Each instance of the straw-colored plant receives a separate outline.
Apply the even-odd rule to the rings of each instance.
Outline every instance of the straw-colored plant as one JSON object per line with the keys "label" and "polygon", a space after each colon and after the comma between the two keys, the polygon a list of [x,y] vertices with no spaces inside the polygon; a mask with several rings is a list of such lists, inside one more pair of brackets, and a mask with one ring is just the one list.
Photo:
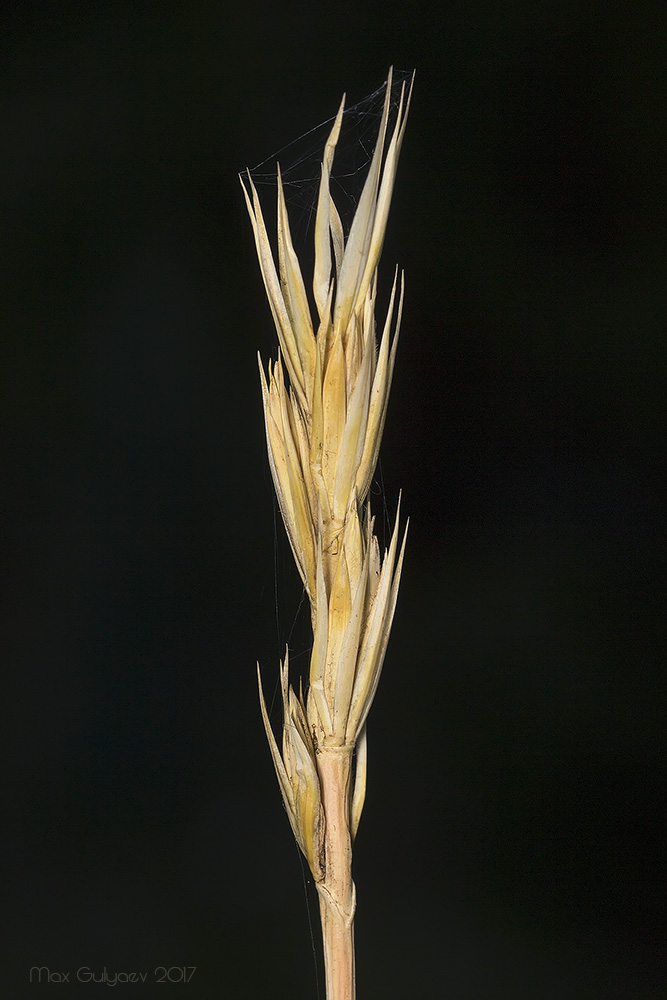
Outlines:
{"label": "straw-colored plant", "polygon": [[410,99],[402,86],[395,126],[387,138],[392,83],[390,70],[376,148],[347,239],[329,189],[330,173],[343,118],[344,97],[324,150],[315,225],[315,259],[312,289],[317,316],[313,321],[299,262],[293,247],[282,184],[278,170],[277,270],[253,178],[243,185],[261,271],[279,339],[279,358],[265,371],[259,362],[269,460],[280,509],[300,576],[310,602],[313,642],[308,687],[297,694],[288,681],[288,650],[280,667],[284,717],[281,753],[271,728],[258,671],[261,712],[284,803],[296,839],[308,862],[319,896],[324,946],[327,1000],[352,1000],[355,996],[353,923],[356,893],[351,873],[352,846],[364,804],[366,780],[366,720],[379,681],[395,607],[406,539],[399,547],[399,515],[388,549],[381,557],[367,496],[377,461],[394,365],[403,296],[403,278],[396,307],[396,276],[378,349],[374,313],[378,265]]}

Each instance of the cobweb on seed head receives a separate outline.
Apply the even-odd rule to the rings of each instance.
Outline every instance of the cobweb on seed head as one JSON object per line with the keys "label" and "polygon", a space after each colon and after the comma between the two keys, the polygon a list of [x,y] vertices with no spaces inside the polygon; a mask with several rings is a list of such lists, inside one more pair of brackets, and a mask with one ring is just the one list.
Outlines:
{"label": "cobweb on seed head", "polygon": [[[312,301],[311,282],[314,257],[314,227],[324,150],[338,110],[341,94],[333,106],[331,116],[268,156],[248,171],[258,192],[270,240],[275,251],[277,194],[277,168],[279,164],[294,246],[300,261],[307,294]],[[362,99],[345,108],[330,178],[330,189],[347,237],[376,146],[386,93],[386,81]],[[284,656],[285,642],[290,646],[290,661],[294,670],[307,665],[312,641],[308,603],[292,563],[291,553],[283,531],[279,531],[277,506],[274,496],[274,573],[276,626],[279,656]],[[413,72],[393,69],[386,146],[393,132],[401,97],[406,100]],[[382,467],[379,461],[370,493],[374,511],[378,516],[376,527],[383,533],[392,532],[382,476]]]}
{"label": "cobweb on seed head", "polygon": [[[275,236],[277,197],[277,168],[279,164],[294,246],[300,261],[308,297],[312,298],[310,283],[314,258],[314,227],[324,150],[341,101],[338,97],[331,116],[268,156],[248,171],[258,192],[271,243],[275,247]],[[345,108],[330,178],[330,189],[347,237],[376,146],[386,93],[386,81],[359,101]],[[312,640],[308,602],[302,589],[300,601],[288,581],[293,577],[293,586],[299,588],[284,534],[277,530],[279,519],[274,497],[275,608],[279,655],[283,655],[286,641],[290,647],[290,661],[297,670],[309,657]],[[393,132],[401,97],[406,100],[413,72],[393,69],[386,146]],[[379,515],[376,527],[390,532],[390,521],[382,477],[382,468],[379,462],[371,491],[374,512]],[[299,605],[295,614],[293,608],[297,600]]]}
{"label": "cobweb on seed head", "polygon": [[[275,212],[277,185],[277,164],[279,164],[295,249],[301,260],[305,278],[309,273],[314,233],[314,224],[324,149],[338,109],[337,103],[333,115],[267,157],[249,171],[262,202],[267,224]],[[336,148],[330,182],[331,193],[341,218],[347,236],[376,145],[385,97],[386,79],[381,86],[345,110],[339,140]],[[413,72],[394,69],[393,74],[387,135],[391,137],[398,110],[402,86],[405,86],[405,101]]]}

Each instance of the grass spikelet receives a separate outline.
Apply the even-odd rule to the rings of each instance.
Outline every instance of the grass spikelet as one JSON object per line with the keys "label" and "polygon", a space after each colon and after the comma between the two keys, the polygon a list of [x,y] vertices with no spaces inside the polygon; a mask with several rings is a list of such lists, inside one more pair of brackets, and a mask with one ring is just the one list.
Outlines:
{"label": "grass spikelet", "polygon": [[280,666],[283,713],[282,751],[271,729],[258,670],[261,715],[289,821],[315,880],[319,896],[325,959],[327,1000],[355,1000],[353,923],[357,897],[351,873],[352,843],[358,828],[366,792],[366,721],[380,677],[395,608],[405,549],[407,525],[399,547],[400,506],[388,551],[381,557],[367,496],[377,462],[394,366],[403,299],[403,276],[396,274],[378,348],[375,335],[377,271],[412,90],[402,87],[395,125],[388,136],[392,77],[390,69],[377,143],[347,240],[330,189],[330,176],[344,113],[344,97],[324,149],[315,223],[315,259],[312,285],[317,317],[311,317],[302,271],[292,241],[282,181],[278,172],[277,227],[277,268],[255,186],[250,175],[241,181],[253,230],[260,269],[279,340],[279,358],[260,372],[268,455],[279,505],[296,563],[310,602],[313,637],[308,689],[297,694],[289,682],[289,652]]}

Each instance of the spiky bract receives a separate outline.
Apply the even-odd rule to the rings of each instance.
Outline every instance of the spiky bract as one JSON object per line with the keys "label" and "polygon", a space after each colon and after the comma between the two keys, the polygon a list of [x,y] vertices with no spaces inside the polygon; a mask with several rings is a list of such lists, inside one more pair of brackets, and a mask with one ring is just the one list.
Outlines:
{"label": "spiky bract", "polygon": [[285,805],[295,835],[317,882],[323,878],[325,866],[324,814],[318,754],[326,750],[357,748],[355,781],[348,806],[349,833],[355,835],[365,795],[365,721],[378,684],[395,607],[406,538],[398,548],[398,515],[388,550],[381,557],[367,496],[377,462],[394,365],[403,299],[403,277],[398,296],[396,275],[378,348],[376,341],[375,309],[378,266],[409,103],[402,87],[394,129],[387,144],[391,88],[390,72],[376,148],[347,239],[330,191],[330,175],[344,113],[344,97],[324,151],[315,224],[315,259],[312,289],[318,318],[313,321],[300,265],[292,241],[282,182],[278,171],[277,269],[253,178],[243,185],[265,287],[281,346],[276,362],[260,372],[269,459],[278,500],[294,557],[310,602],[313,640],[307,696],[297,695],[288,682],[288,654],[281,666],[284,717],[282,754],[273,735],[260,686],[262,714]]}

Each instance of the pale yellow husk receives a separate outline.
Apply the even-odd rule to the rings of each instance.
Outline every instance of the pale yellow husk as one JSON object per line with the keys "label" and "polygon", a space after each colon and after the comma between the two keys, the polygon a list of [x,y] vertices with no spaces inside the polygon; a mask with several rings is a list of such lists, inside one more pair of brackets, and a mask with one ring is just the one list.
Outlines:
{"label": "pale yellow husk", "polygon": [[[279,339],[279,357],[266,368],[259,362],[269,460],[279,505],[296,563],[310,602],[313,640],[307,695],[298,696],[288,682],[288,653],[280,667],[284,717],[282,752],[272,733],[260,684],[262,716],[285,806],[294,834],[327,900],[332,891],[327,880],[328,849],[325,801],[331,802],[331,790],[321,786],[338,767],[323,766],[321,754],[356,755],[352,787],[346,788],[347,776],[335,779],[346,785],[343,814],[349,840],[355,837],[365,796],[366,752],[365,724],[381,672],[395,607],[405,548],[405,531],[399,544],[399,515],[387,550],[381,554],[367,497],[377,462],[394,367],[403,300],[403,276],[396,274],[378,346],[375,316],[378,265],[410,99],[403,86],[393,132],[387,137],[391,90],[390,71],[377,144],[347,240],[329,188],[330,174],[344,112],[344,97],[324,150],[315,224],[315,259],[312,288],[318,318],[312,318],[301,268],[293,246],[281,177],[278,171],[277,265],[270,245],[257,191],[249,173],[243,189],[253,229],[260,268]],[[337,903],[342,919],[352,921],[353,885],[346,900]]]}

